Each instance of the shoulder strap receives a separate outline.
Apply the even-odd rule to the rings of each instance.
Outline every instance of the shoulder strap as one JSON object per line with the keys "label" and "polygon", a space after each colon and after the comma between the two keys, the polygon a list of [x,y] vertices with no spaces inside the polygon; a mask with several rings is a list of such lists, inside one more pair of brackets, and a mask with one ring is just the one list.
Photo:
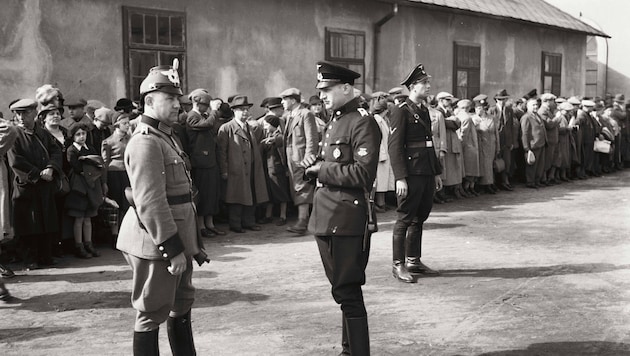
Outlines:
{"label": "shoulder strap", "polygon": [[[432,136],[432,133],[431,126],[426,123],[419,115],[416,111],[416,110],[411,107],[409,106],[411,105],[404,105],[404,108],[417,120],[422,124],[425,129],[429,134],[429,136]],[[402,105],[399,107],[403,107]],[[429,114],[430,116],[430,111]]]}

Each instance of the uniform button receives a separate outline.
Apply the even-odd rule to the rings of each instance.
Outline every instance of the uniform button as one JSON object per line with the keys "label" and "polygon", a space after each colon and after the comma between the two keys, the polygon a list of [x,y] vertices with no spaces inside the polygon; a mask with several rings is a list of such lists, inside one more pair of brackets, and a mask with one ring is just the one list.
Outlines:
{"label": "uniform button", "polygon": [[336,144],[339,144],[340,142],[340,140],[338,140],[337,139]]}
{"label": "uniform button", "polygon": [[[332,129],[332,125],[330,125],[329,124],[328,129]],[[327,135],[327,137],[328,137],[328,136]]]}
{"label": "uniform button", "polygon": [[319,142],[318,145],[321,146],[322,146],[322,142]]}
{"label": "uniform button", "polygon": [[164,246],[160,246],[157,248],[161,251],[165,250],[164,249]]}
{"label": "uniform button", "polygon": [[358,200],[354,200],[353,204],[354,203],[356,205],[358,205],[359,201],[358,203]]}
{"label": "uniform button", "polygon": [[327,139],[329,136],[330,138],[330,134],[326,134]]}
{"label": "uniform button", "polygon": [[336,114],[337,115],[341,115],[341,111],[337,111]]}
{"label": "uniform button", "polygon": [[407,158],[410,160],[413,158],[410,156]]}
{"label": "uniform button", "polygon": [[328,146],[328,144],[326,143],[324,143],[324,147]]}
{"label": "uniform button", "polygon": [[415,120],[414,123],[418,123],[418,120]]}
{"label": "uniform button", "polygon": [[169,254],[165,253],[162,255],[164,258],[168,258],[168,255]]}
{"label": "uniform button", "polygon": [[163,175],[166,173],[163,171],[160,173]]}
{"label": "uniform button", "polygon": [[325,154],[325,151],[322,150],[321,154],[322,152],[322,156],[326,155]]}
{"label": "uniform button", "polygon": [[335,234],[337,230],[337,226],[335,226],[334,228],[333,226],[332,233],[333,234]]}

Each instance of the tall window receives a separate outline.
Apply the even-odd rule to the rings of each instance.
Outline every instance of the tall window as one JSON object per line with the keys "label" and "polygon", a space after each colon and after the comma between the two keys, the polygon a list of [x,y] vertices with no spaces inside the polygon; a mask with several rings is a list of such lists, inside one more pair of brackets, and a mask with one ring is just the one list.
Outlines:
{"label": "tall window", "polygon": [[454,43],[454,59],[453,92],[456,97],[461,99],[466,98],[470,99],[476,96],[480,93],[480,46],[464,44]]}
{"label": "tall window", "polygon": [[325,56],[326,60],[353,70],[362,76],[355,81],[355,87],[364,92],[365,76],[365,32],[326,28],[326,35],[325,39],[326,43]]}
{"label": "tall window", "polygon": [[586,69],[585,96],[589,97],[593,97],[598,96],[598,55],[597,40],[595,36],[587,36],[586,63],[585,61]]}
{"label": "tall window", "polygon": [[542,75],[543,93],[551,93],[559,97],[561,90],[561,81],[562,59],[562,54],[557,54],[542,52]]}
{"label": "tall window", "polygon": [[180,62],[179,72],[182,87],[184,91],[186,80],[186,30],[185,13],[128,7],[123,7],[124,22],[123,35],[127,95],[133,100],[140,100],[139,87],[151,67],[159,65],[171,65],[174,58],[178,58]]}

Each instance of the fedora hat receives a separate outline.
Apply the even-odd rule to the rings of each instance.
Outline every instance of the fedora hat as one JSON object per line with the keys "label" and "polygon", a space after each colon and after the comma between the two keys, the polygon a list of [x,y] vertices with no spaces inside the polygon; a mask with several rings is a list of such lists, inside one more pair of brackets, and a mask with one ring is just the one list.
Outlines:
{"label": "fedora hat", "polygon": [[510,97],[511,96],[507,93],[506,89],[501,89],[494,97],[494,99],[506,99]]}
{"label": "fedora hat", "polygon": [[244,95],[238,95],[233,98],[233,99],[230,106],[232,109],[242,107],[248,107],[248,108],[253,106],[253,104],[248,102],[248,97]]}

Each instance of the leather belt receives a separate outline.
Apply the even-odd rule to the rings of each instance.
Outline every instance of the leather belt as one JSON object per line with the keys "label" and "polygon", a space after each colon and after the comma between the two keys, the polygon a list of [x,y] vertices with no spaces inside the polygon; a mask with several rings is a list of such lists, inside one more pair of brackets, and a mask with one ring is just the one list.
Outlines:
{"label": "leather belt", "polygon": [[190,193],[186,193],[188,194],[184,194],[176,196],[167,196],[167,201],[169,205],[175,205],[188,203],[193,201]]}
{"label": "leather belt", "polygon": [[419,142],[411,142],[406,144],[406,147],[409,148],[418,148],[433,147],[433,142],[431,141],[421,141]]}

